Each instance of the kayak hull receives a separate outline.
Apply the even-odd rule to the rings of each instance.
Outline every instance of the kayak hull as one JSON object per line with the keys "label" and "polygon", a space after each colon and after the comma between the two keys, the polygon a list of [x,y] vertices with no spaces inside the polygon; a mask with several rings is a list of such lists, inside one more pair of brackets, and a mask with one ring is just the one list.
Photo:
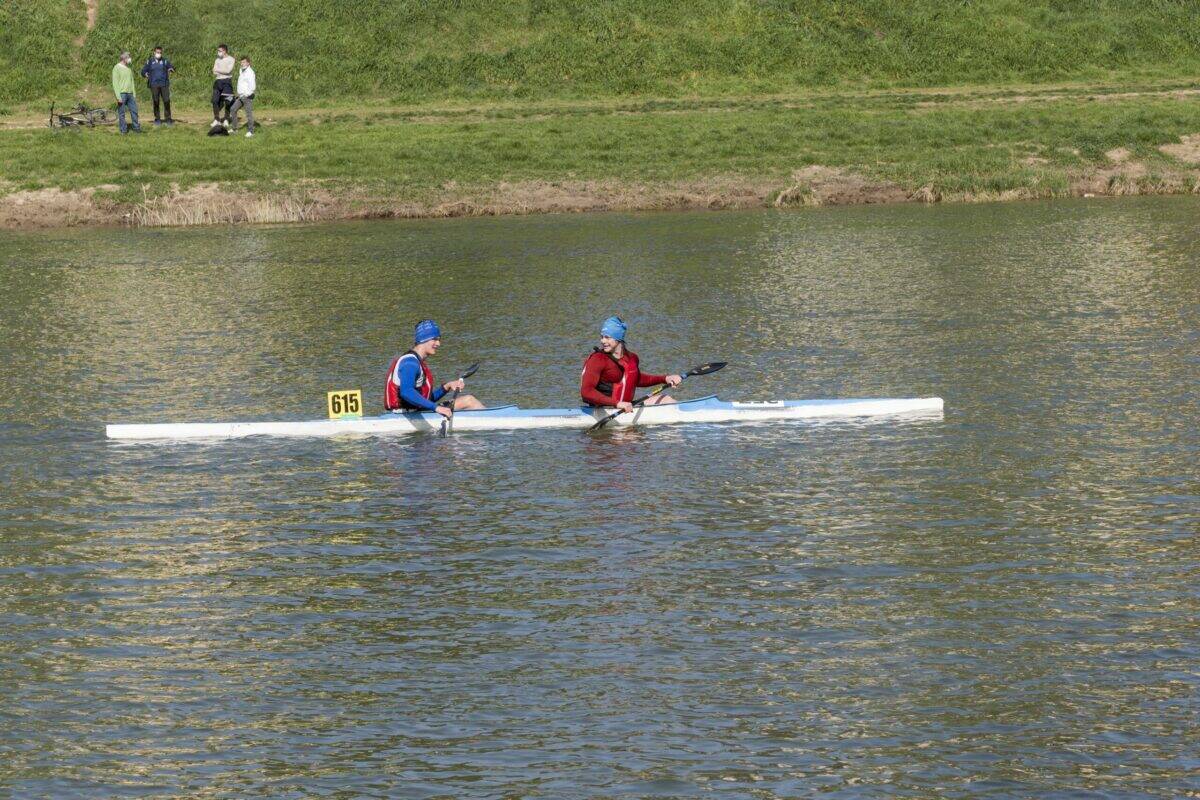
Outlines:
{"label": "kayak hull", "polygon": [[[684,402],[638,407],[634,412],[620,415],[608,425],[619,426],[831,418],[844,418],[941,412],[944,406],[941,398],[802,400],[763,402],[727,402],[712,396]],[[434,413],[392,413],[374,417],[298,421],[207,423],[108,424],[105,433],[109,439],[209,439],[260,436],[325,437],[352,433],[373,435],[435,432],[440,429],[442,417]],[[612,410],[583,407],[548,409],[522,409],[513,405],[494,408],[455,412],[452,424],[453,431],[517,430],[539,428],[588,428]]]}

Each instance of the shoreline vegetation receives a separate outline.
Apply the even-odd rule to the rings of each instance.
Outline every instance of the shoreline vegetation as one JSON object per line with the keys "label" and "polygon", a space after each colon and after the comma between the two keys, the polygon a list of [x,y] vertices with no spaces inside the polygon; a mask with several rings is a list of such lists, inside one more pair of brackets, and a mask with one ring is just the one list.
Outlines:
{"label": "shoreline vegetation", "polygon": [[[949,5],[943,0],[688,0],[426,0],[421,2],[302,0],[25,0],[0,4],[0,229],[80,224],[187,225],[379,217],[438,217],[605,210],[732,209],[910,201],[973,201],[1200,192],[1200,15],[1183,0],[982,0]],[[188,123],[120,138],[113,130],[51,131],[45,126],[50,101],[113,107],[107,79],[120,50],[130,50],[138,67],[158,43],[174,63],[172,94],[175,117]],[[253,60],[259,82],[256,138],[207,137],[212,61],[218,41]],[[138,83],[143,122],[152,112],[144,84]]]}
{"label": "shoreline vegetation", "polygon": [[1153,85],[1077,85],[806,93],[765,97],[475,103],[265,112],[259,138],[204,137],[205,108],[184,108],[177,116],[190,122],[121,138],[111,127],[53,132],[30,115],[0,118],[0,229],[82,225],[165,226],[576,212],[814,206],[890,202],[970,202],[1079,196],[1200,193],[1200,92],[1189,80]]}
{"label": "shoreline vegetation", "polygon": [[[1200,14],[1181,0],[977,0],[948,7],[944,0],[778,0],[730,3],[726,0],[429,0],[420,3],[251,0],[25,0],[0,4],[0,76],[8,90],[0,102],[0,228],[93,224],[174,225],[615,210],[781,207],[877,202],[981,201],[1092,195],[1195,193],[1200,185]],[[118,53],[129,49],[138,65],[158,43],[175,65],[171,88],[175,116],[189,123],[120,138],[112,128],[52,132],[45,127],[49,102],[112,105],[107,79]],[[253,59],[260,85],[255,114],[262,126],[253,140],[206,136],[212,60],[218,41]],[[151,107],[139,81],[143,120]]]}

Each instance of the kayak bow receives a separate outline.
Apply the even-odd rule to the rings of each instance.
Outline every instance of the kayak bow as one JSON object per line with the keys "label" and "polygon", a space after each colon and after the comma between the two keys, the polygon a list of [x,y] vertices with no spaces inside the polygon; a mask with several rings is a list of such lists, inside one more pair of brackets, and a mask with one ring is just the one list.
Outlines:
{"label": "kayak bow", "polygon": [[[941,413],[943,406],[942,398],[870,399],[834,399],[755,402],[727,402],[712,396],[683,402],[638,407],[612,422],[619,426],[862,417],[919,413]],[[401,434],[439,431],[443,417],[435,413],[391,413],[375,417],[300,421],[209,423],[110,424],[105,427],[109,439],[149,439],[234,438],[259,435],[276,436],[322,437],[349,433],[370,434]],[[524,409],[512,405],[483,409],[460,411],[454,414],[455,431],[511,430],[541,428],[588,428],[608,414],[608,409],[586,407]]]}

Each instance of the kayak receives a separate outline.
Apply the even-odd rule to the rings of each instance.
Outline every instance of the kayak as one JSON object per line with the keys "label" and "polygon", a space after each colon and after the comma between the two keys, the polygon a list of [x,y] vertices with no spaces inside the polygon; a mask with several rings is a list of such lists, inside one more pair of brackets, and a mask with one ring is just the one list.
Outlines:
{"label": "kayak", "polygon": [[[638,407],[632,412],[620,415],[610,424],[619,426],[862,417],[943,411],[942,398],[872,399],[833,399],[749,402],[729,402],[710,396],[682,402]],[[435,413],[390,413],[380,416],[298,421],[155,424],[110,424],[106,426],[107,437],[113,439],[152,439],[233,438],[263,435],[268,436],[321,437],[352,433],[363,434],[402,434],[439,431],[443,417]],[[541,428],[588,428],[613,410],[581,407],[550,409],[522,409],[514,405],[454,412],[451,428],[458,431],[511,430]]]}

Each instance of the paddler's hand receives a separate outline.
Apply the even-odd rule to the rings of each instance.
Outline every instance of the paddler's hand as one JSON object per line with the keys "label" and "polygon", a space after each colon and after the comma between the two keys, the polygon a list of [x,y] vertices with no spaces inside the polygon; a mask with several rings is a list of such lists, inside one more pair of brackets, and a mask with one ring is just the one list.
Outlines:
{"label": "paddler's hand", "polygon": [[436,413],[448,418],[450,417],[452,413],[451,409],[447,406],[441,405],[436,406]]}
{"label": "paddler's hand", "polygon": [[451,392],[457,390],[461,392],[465,387],[465,381],[462,379],[456,379],[456,380],[443,384],[443,390],[446,392]]}
{"label": "paddler's hand", "polygon": [[620,402],[615,406],[619,411],[626,412],[633,412],[633,404],[630,402]]}
{"label": "paddler's hand", "polygon": [[666,381],[667,385],[672,387],[676,386],[681,383],[683,379],[681,375],[674,374],[672,375],[666,375]]}

